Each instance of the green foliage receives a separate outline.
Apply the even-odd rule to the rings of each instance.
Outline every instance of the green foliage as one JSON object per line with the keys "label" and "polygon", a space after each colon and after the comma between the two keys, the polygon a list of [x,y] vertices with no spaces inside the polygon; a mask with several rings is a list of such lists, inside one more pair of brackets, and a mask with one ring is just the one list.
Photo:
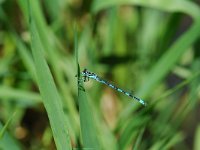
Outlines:
{"label": "green foliage", "polygon": [[78,62],[78,58],[77,39],[78,41],[77,37],[76,28],[75,29],[75,48],[76,58],[77,72],[77,76],[78,94],[78,101],[80,116],[80,123],[82,136],[83,144],[84,148],[91,149],[99,150],[100,149],[97,137],[97,132],[96,132],[94,119],[92,113],[93,111],[91,107],[87,98],[86,93],[81,76],[80,71],[80,67]]}
{"label": "green foliage", "polygon": [[[39,37],[38,32],[35,25],[34,18],[32,15],[30,15],[30,22],[31,42],[31,47],[33,55],[35,67],[36,69],[37,80],[39,88],[43,101],[44,106],[47,112],[51,127],[55,141],[56,146],[58,150],[71,149],[71,145],[67,127],[64,121],[65,117],[64,113],[62,109],[61,99],[59,95],[52,77],[48,66],[43,54],[43,47]],[[31,10],[33,9],[29,8],[30,13],[31,14],[32,14]],[[28,4],[30,5],[29,7],[33,4],[32,3]]]}
{"label": "green foliage", "polygon": [[[0,149],[28,149],[32,150],[36,149],[99,150],[135,150],[140,149],[163,150],[172,149],[195,150],[199,149],[199,123],[195,116],[199,109],[200,67],[199,39],[200,31],[200,8],[195,2],[183,0],[150,0],[146,1],[130,0],[119,0],[69,1],[61,0],[57,1],[49,0],[40,1],[36,0],[11,0],[9,1],[0,1],[0,93]],[[123,89],[134,90],[133,94],[143,99],[149,104],[145,107],[131,99],[95,81],[83,82],[81,72],[86,67],[106,80],[111,81]],[[194,141],[188,142],[191,135]],[[13,116],[14,111],[18,112]]]}
{"label": "green foliage", "polygon": [[9,125],[16,113],[17,112],[14,112],[7,121],[5,125],[3,127],[1,121],[0,123],[0,149],[7,149],[18,150],[20,149],[18,144],[9,134],[6,130],[7,129]]}

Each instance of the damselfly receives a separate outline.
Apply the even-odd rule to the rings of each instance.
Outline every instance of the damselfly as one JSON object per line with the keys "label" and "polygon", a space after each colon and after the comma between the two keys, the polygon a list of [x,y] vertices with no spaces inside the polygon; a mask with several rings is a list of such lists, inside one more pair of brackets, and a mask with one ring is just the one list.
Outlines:
{"label": "damselfly", "polygon": [[82,78],[83,76],[83,81],[85,82],[90,79],[93,79],[110,87],[118,91],[119,92],[123,93],[128,96],[131,97],[131,98],[136,100],[143,105],[146,106],[146,102],[143,100],[133,95],[129,92],[127,92],[123,90],[108,82],[101,78],[97,75],[95,73],[91,72],[86,69],[85,69],[81,72]]}

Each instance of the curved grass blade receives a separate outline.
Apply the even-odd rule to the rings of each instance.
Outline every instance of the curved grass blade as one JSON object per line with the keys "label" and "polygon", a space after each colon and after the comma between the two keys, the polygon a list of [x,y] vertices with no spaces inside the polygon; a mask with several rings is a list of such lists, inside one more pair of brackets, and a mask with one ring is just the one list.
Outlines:
{"label": "curved grass blade", "polygon": [[16,113],[15,111],[12,115],[11,117],[10,115],[10,117],[4,126],[0,131],[0,140],[1,140],[5,132],[9,125]]}
{"label": "curved grass blade", "polygon": [[199,150],[200,149],[200,145],[199,141],[200,137],[200,125],[198,125],[198,127],[196,129],[194,143],[194,150]]}
{"label": "curved grass blade", "polygon": [[65,121],[65,117],[62,106],[61,101],[61,99],[59,95],[52,76],[46,61],[44,57],[43,51],[43,47],[38,34],[38,31],[35,25],[34,19],[31,14],[30,6],[32,5],[28,4],[29,8],[30,23],[31,41],[31,47],[33,55],[36,70],[36,74],[39,88],[45,108],[47,112],[49,118],[52,131],[56,146],[58,150],[72,150],[71,146],[70,139],[68,132],[68,128]]}
{"label": "curved grass blade", "polygon": [[83,145],[84,149],[91,149],[98,150],[100,149],[99,146],[97,135],[96,128],[92,113],[92,108],[91,110],[90,104],[87,98],[83,83],[83,81],[81,78],[80,73],[80,69],[78,61],[78,57],[77,40],[77,35],[76,30],[74,31],[75,35],[75,47],[76,60],[77,70],[77,77],[78,95],[78,99],[80,116],[81,134],[82,135]]}
{"label": "curved grass blade", "polygon": [[142,130],[140,131],[135,144],[133,148],[133,150],[138,150],[141,143],[142,137],[144,133],[145,128],[142,128],[144,129],[140,129]]}
{"label": "curved grass blade", "polygon": [[[58,40],[51,29],[47,24],[45,20],[45,17],[42,10],[41,1],[37,0],[33,0],[35,1],[31,1],[32,13],[32,15],[34,18],[35,25],[38,31],[39,36],[43,47],[44,47],[45,55],[47,56],[49,65],[52,67],[52,73],[54,76],[55,81],[57,84],[59,90],[60,88],[60,92],[63,97],[64,107],[68,110],[69,114],[69,118],[71,119],[70,123],[73,128],[71,131],[73,132],[78,128],[77,124],[78,120],[78,114],[75,106],[73,102],[73,98],[71,93],[69,92],[71,87],[66,82],[66,77],[70,73],[67,73],[65,77],[63,73],[63,68],[68,67],[72,67],[72,59],[71,55],[68,55],[67,58],[59,53],[59,46],[55,45],[57,44],[54,42]],[[26,1],[22,0],[18,0],[20,1],[17,1],[23,13],[23,14],[27,21],[28,19],[26,4]],[[64,63],[65,63],[64,67],[63,67],[59,64]],[[63,61],[63,58],[65,58],[65,61]],[[71,133],[74,134],[76,133]]]}
{"label": "curved grass blade", "polygon": [[194,3],[190,1],[185,1],[187,0],[181,1],[177,0],[171,1],[162,1],[156,0],[158,1],[150,0],[146,1],[130,0],[109,0],[105,1],[95,0],[93,3],[91,12],[96,13],[104,9],[108,8],[112,6],[127,5],[136,5],[140,6],[145,7],[156,9],[163,11],[170,12],[181,12],[186,14],[192,17],[195,21],[199,20],[199,7]]}
{"label": "curved grass blade", "polygon": [[5,150],[7,149],[12,150],[21,150],[21,149],[18,142],[12,137],[11,136],[6,130],[11,121],[15,115],[15,111],[13,114],[8,120],[4,126],[3,126],[1,122],[0,123],[0,149]]}
{"label": "curved grass blade", "polygon": [[7,99],[5,100],[13,99],[11,100],[15,99],[19,101],[23,101],[25,103],[31,103],[35,104],[41,102],[41,96],[37,93],[32,92],[28,91],[21,90],[19,89],[15,89],[10,87],[4,86],[0,86],[0,98],[2,98],[2,101],[5,97]]}

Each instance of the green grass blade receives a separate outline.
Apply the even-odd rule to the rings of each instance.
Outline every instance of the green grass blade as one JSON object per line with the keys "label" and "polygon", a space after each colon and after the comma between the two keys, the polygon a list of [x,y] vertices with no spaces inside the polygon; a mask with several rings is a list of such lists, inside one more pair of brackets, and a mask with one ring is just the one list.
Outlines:
{"label": "green grass blade", "polygon": [[91,11],[94,13],[97,13],[102,10],[108,8],[112,6],[123,5],[135,5],[152,8],[164,11],[171,12],[181,12],[189,15],[190,16],[195,20],[199,20],[199,10],[198,6],[194,3],[190,1],[185,0],[183,1],[176,0],[172,1],[162,1],[156,0],[158,1],[150,0],[146,1],[130,0],[109,0],[105,1],[95,0],[92,6],[93,6]]}
{"label": "green grass blade", "polygon": [[5,132],[9,125],[16,113],[15,111],[11,117],[10,115],[10,117],[4,126],[0,131],[0,140],[1,140]]}
{"label": "green grass blade", "polygon": [[82,79],[81,81],[80,69],[78,61],[77,36],[76,29],[75,32],[75,49],[76,57],[77,73],[77,77],[78,95],[78,100],[79,106],[80,118],[81,132],[83,143],[83,147],[87,149],[88,148],[95,149],[93,150],[98,150],[100,149],[97,136],[96,128],[93,116],[92,110],[90,106],[90,104],[87,98],[83,83]]}
{"label": "green grass blade", "polygon": [[[44,105],[48,115],[56,146],[58,150],[69,150],[73,149],[71,147],[70,138],[68,133],[68,129],[66,123],[64,122],[65,118],[65,116],[62,108],[61,99],[59,95],[52,76],[46,61],[44,57],[43,48],[38,34],[38,30],[37,30],[34,22],[34,18],[30,15],[30,23],[31,41],[31,45],[35,66],[36,70],[36,74],[38,82],[39,89],[43,100]],[[31,14],[31,10],[30,9],[30,14]]]}
{"label": "green grass blade", "polygon": [[[75,135],[79,126],[78,123],[78,113],[74,102],[72,93],[70,92],[72,89],[68,81],[67,83],[65,78],[70,79],[73,77],[69,75],[71,74],[75,74],[75,64],[73,68],[72,65],[72,57],[70,57],[70,55],[66,56],[60,53],[60,48],[56,43],[55,41],[59,41],[58,40],[52,31],[52,30],[47,24],[43,12],[41,4],[41,1],[35,0],[36,1],[31,1],[32,12],[34,19],[34,20],[42,45],[44,48],[45,55],[48,62],[52,69],[52,73],[57,84],[57,89],[59,89],[61,97],[63,102],[63,106],[68,112],[68,119],[70,120],[68,128],[69,127],[73,127],[70,131],[70,136],[71,134],[72,139],[75,139]],[[20,1],[17,1],[23,13],[24,16],[28,21],[27,16],[28,13],[27,8],[26,1],[22,0],[18,0]],[[67,70],[66,74],[64,74],[64,70]],[[73,85],[75,88],[74,84]]]}
{"label": "green grass blade", "polygon": [[194,145],[194,150],[199,150],[200,149],[200,145],[199,141],[200,137],[200,126],[199,124],[196,130],[196,134],[195,132],[196,136],[195,134]]}
{"label": "green grass blade", "polygon": [[[73,100],[72,95],[69,93],[70,89],[70,88],[67,84],[66,86],[65,78],[63,75],[63,71],[60,65],[61,61],[62,62],[63,56],[59,54],[59,49],[60,48],[56,47],[55,40],[55,36],[52,32],[52,31],[48,26],[45,20],[44,14],[42,12],[41,5],[40,1],[36,0],[35,1],[31,1],[32,11],[33,16],[35,20],[35,24],[39,34],[42,45],[44,48],[45,54],[47,57],[49,63],[52,67],[52,73],[54,76],[56,83],[58,83],[58,90],[59,88],[62,96],[63,94],[63,101],[64,101],[66,105],[64,106],[69,110],[69,114],[78,118],[78,116],[77,111],[73,102]],[[27,14],[26,1],[20,0],[18,2],[24,14],[25,18],[27,18]],[[76,123],[76,119],[71,119],[73,120],[69,123],[72,123],[72,126],[77,126]],[[69,55],[67,61],[71,61]],[[71,67],[71,62],[70,65],[67,67]],[[66,61],[64,63],[68,64],[66,62]]]}
{"label": "green grass blade", "polygon": [[141,144],[143,143],[141,143],[142,137],[144,133],[145,128],[142,128],[144,129],[140,129],[142,130],[140,131],[135,144],[133,148],[133,150],[138,150],[140,145]]}
{"label": "green grass blade", "polygon": [[186,79],[179,84],[177,84],[174,88],[170,89],[167,91],[157,99],[156,100],[158,101],[167,97],[171,95],[178,90],[190,83],[195,79],[199,77],[200,75],[200,71],[196,72],[192,75],[192,76],[187,79]]}
{"label": "green grass blade", "polygon": [[137,116],[133,117],[128,119],[128,123],[122,128],[125,128],[121,131],[123,131],[121,134],[121,135],[119,139],[119,145],[120,149],[126,150],[131,143],[133,139],[137,136],[137,132],[142,128],[140,127],[144,127],[145,124],[150,121],[150,117],[146,116],[142,116],[138,114]]}
{"label": "green grass blade", "polygon": [[3,101],[6,97],[6,100],[11,99],[11,100],[15,99],[19,101],[23,101],[25,103],[31,103],[35,104],[41,102],[41,96],[37,93],[32,92],[28,91],[20,90],[21,89],[16,89],[5,86],[0,86],[0,97]]}
{"label": "green grass blade", "polygon": [[11,121],[15,115],[15,112],[8,120],[4,126],[3,127],[0,121],[0,132],[1,130],[0,135],[0,149],[5,150],[19,150],[21,149],[17,141],[12,137],[11,136],[6,130]]}
{"label": "green grass blade", "polygon": [[79,107],[80,115],[81,131],[82,135],[83,145],[85,148],[94,148],[94,150],[100,150],[98,142],[96,129],[95,127],[95,123],[93,117],[91,108],[87,98],[86,95],[83,85],[83,82],[78,83],[80,84],[78,90],[78,97]]}

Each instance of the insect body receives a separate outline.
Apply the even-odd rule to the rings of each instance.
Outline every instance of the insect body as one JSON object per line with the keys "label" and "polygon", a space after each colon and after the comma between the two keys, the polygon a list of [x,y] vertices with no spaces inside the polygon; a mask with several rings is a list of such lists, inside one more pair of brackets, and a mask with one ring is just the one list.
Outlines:
{"label": "insect body", "polygon": [[89,71],[86,69],[85,69],[81,72],[82,78],[83,76],[83,81],[85,82],[89,80],[90,79],[88,78],[93,79],[110,87],[114,89],[119,92],[123,93],[128,96],[131,97],[131,98],[136,100],[143,105],[146,106],[146,102],[143,100],[135,96],[130,93],[123,90],[124,89],[119,88],[112,84],[99,77],[99,76],[94,73]]}

